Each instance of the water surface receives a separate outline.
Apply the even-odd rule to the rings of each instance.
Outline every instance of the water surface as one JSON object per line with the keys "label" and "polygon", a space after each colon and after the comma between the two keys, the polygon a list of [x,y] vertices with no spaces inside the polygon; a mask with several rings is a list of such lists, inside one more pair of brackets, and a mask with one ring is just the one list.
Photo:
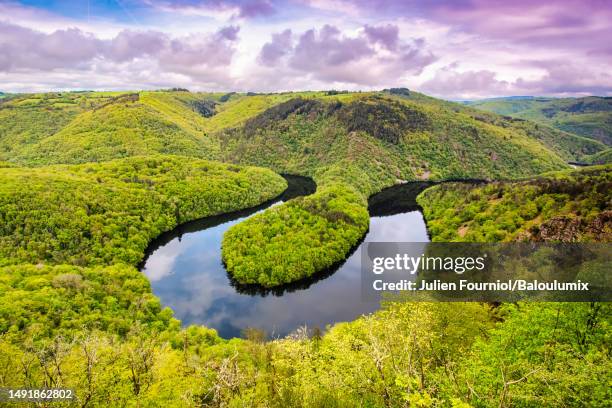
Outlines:
{"label": "water surface", "polygon": [[[221,243],[224,232],[231,226],[270,206],[297,196],[313,193],[315,187],[311,180],[300,177],[286,176],[290,186],[287,192],[278,199],[257,208],[216,217],[211,217],[185,224],[162,236],[152,243],[142,269],[150,279],[153,291],[161,300],[162,304],[173,309],[177,318],[185,325],[200,324],[216,329],[223,338],[239,337],[243,329],[250,327],[262,329],[271,337],[284,336],[301,326],[325,328],[328,324],[353,320],[362,314],[370,313],[379,308],[378,302],[366,302],[361,299],[360,244],[343,264],[310,279],[272,291],[251,287],[241,287],[233,283],[222,265],[221,256]],[[387,189],[369,199],[370,228],[363,242],[428,242],[429,238],[423,217],[415,201],[416,195],[429,185],[425,183],[409,183]]]}

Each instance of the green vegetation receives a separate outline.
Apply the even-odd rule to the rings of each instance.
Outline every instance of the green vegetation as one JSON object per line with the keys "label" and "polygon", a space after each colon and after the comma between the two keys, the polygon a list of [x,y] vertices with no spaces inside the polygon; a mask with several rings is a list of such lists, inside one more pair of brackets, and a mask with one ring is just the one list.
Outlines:
{"label": "green vegetation", "polygon": [[254,206],[279,195],[286,187],[284,179],[268,170],[235,166],[176,156],[151,156],[124,159],[98,164],[86,164],[75,166],[54,166],[30,169],[24,168],[0,168],[0,265],[23,262],[66,263],[80,265],[98,265],[122,262],[134,265],[141,260],[147,245],[156,236],[186,221]]}
{"label": "green vegetation", "polygon": [[424,214],[434,241],[446,242],[458,240],[476,242],[489,242],[530,239],[538,240],[585,241],[609,241],[612,237],[612,206],[610,202],[610,193],[612,185],[612,166],[602,166],[548,174],[534,179],[514,182],[496,182],[484,185],[473,185],[457,183],[442,184],[426,190],[416,199],[424,209]]}
{"label": "green vegetation", "polygon": [[[200,116],[182,103],[180,97],[176,96],[170,108],[165,93],[147,94],[132,93],[116,96],[102,104],[82,112],[78,116],[70,117],[71,121],[54,133],[34,144],[28,144],[7,159],[30,165],[41,165],[59,163],[79,163],[100,161],[131,156],[161,153],[166,154],[179,154],[196,157],[209,158],[214,156],[216,149],[214,143],[203,137],[203,128],[199,122]],[[84,96],[85,102],[90,100]]]}
{"label": "green vegetation", "polygon": [[[292,99],[264,112],[248,121],[244,127],[227,130],[220,134],[222,159],[265,166],[281,171],[298,172],[314,175],[324,168],[365,155],[368,159],[366,163],[360,163],[358,167],[381,168],[378,172],[393,180],[402,178],[408,180],[417,178],[438,179],[462,177],[497,178],[519,177],[566,167],[561,157],[553,153],[529,133],[472,117],[474,110],[456,111],[451,108],[466,109],[456,104],[447,105],[438,101],[425,103],[404,98],[394,98],[363,94],[342,94],[343,101],[329,97],[313,99],[303,98]],[[382,118],[379,123],[361,120],[375,117]],[[359,181],[365,190],[373,188]],[[379,183],[379,177],[373,177],[373,184]]]}
{"label": "green vegetation", "polygon": [[228,230],[223,242],[223,256],[228,270],[239,283],[272,286],[292,282],[328,268],[345,257],[368,229],[366,197],[402,180],[458,178],[513,178],[566,167],[563,160],[525,132],[512,132],[500,126],[479,121],[465,114],[460,114],[438,105],[422,105],[399,98],[385,98],[374,95],[342,94],[343,100],[298,97],[277,105],[246,121],[243,127],[221,133],[221,148],[227,160],[271,168],[278,172],[294,173],[313,176],[320,190],[313,195],[268,210]]}
{"label": "green vegetation", "polygon": [[147,326],[148,330],[178,330],[180,323],[172,318],[172,312],[167,308],[162,310],[159,300],[151,294],[148,279],[133,267],[118,265],[104,267],[86,268],[69,265],[46,266],[42,265],[21,264],[0,268],[0,331],[3,335],[4,340],[11,342],[21,342],[29,336],[35,339],[41,339],[62,336],[66,338],[77,337],[93,331],[105,332],[110,335],[126,336],[134,325],[139,323]]}
{"label": "green vegetation", "polygon": [[327,407],[332,406],[419,407],[606,406],[612,397],[605,379],[611,368],[608,346],[612,310],[609,304],[566,304],[550,303],[507,305],[495,308],[475,303],[389,303],[379,312],[348,323],[337,324],[325,334],[303,328],[287,338],[267,342],[257,330],[247,331],[248,340],[218,338],[213,330],[194,326],[183,329],[149,292],[146,278],[130,267],[83,268],[63,266],[54,267],[23,265],[0,268],[0,362],[2,369],[2,386],[65,387],[76,389],[76,406],[188,406]]}
{"label": "green vegetation", "polygon": [[315,195],[293,199],[285,205],[277,206],[266,212],[252,217],[227,231],[223,240],[223,256],[227,269],[237,281],[243,284],[257,284],[268,287],[289,283],[308,277],[345,259],[346,255],[367,231],[369,218],[359,194],[335,184],[333,187],[320,188]]}
{"label": "green vegetation", "polygon": [[601,164],[612,164],[612,148],[610,148],[592,155],[584,157],[587,163],[591,163],[596,165]]}
{"label": "green vegetation", "polygon": [[529,120],[548,125],[567,132],[599,141],[609,146],[612,146],[612,121],[611,117],[612,107],[612,98],[591,96],[582,98],[559,98],[561,99],[536,97],[514,98],[500,98],[469,102],[470,106],[500,114]]}
{"label": "green vegetation", "polygon": [[[65,163],[87,163],[140,155],[172,154],[266,167],[275,171],[312,176],[322,190],[307,199],[268,210],[247,224],[235,227],[224,241],[224,259],[236,278],[251,283],[257,281],[272,285],[308,276],[342,259],[367,230],[366,197],[402,180],[436,180],[454,178],[516,178],[566,168],[565,162],[586,158],[600,161],[606,146],[600,143],[529,122],[502,117],[449,102],[444,102],[401,88],[376,93],[312,92],[273,94],[195,93],[177,89],[167,91],[120,93],[87,92],[52,94],[20,95],[0,104],[1,161],[31,166]],[[309,250],[298,261],[289,246],[280,246],[271,241],[272,231],[277,231],[276,240],[311,240]],[[286,276],[268,277],[279,274],[278,259],[284,259],[293,271]],[[229,237],[239,237],[246,242],[257,243],[259,250],[246,248],[242,243]],[[293,220],[280,228],[275,226],[281,213],[283,218]],[[255,263],[259,264],[257,272],[243,273]],[[330,192],[339,197],[330,201]]]}
{"label": "green vegetation", "polygon": [[[272,171],[181,156],[159,156],[157,151],[177,152],[312,176],[318,183],[317,193],[273,207],[226,232],[222,255],[237,279],[272,286],[303,278],[342,259],[368,228],[366,197],[400,180],[453,178],[518,178],[567,167],[563,161],[575,154],[598,154],[600,144],[571,136],[558,140],[559,131],[526,122],[511,120],[401,90],[390,90],[392,94],[311,93],[271,95],[197,94],[179,91],[130,94],[84,93],[17,96],[0,105],[0,194],[0,374],[0,387],[75,388],[77,401],[53,406],[162,407],[172,406],[239,407],[499,407],[520,406],[609,407],[611,304],[519,304],[494,306],[474,303],[385,303],[381,311],[325,330],[300,328],[286,338],[268,341],[265,334],[253,329],[245,330],[245,339],[221,340],[213,330],[199,326],[182,327],[152,294],[146,277],[135,269],[148,242],[159,233],[191,219],[256,205],[280,193],[287,184]],[[539,178],[474,185],[451,183],[430,188],[418,196],[434,240],[610,240],[610,166],[544,174]],[[95,163],[24,168],[17,165],[111,159],[140,153],[149,155]],[[385,120],[359,120],[372,114]]]}

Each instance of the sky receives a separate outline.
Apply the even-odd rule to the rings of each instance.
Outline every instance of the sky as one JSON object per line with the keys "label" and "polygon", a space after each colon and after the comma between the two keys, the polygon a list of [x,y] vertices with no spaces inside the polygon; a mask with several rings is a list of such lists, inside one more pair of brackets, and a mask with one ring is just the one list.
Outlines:
{"label": "sky", "polygon": [[381,0],[134,0],[24,1],[0,0],[0,92],[29,92],[71,90],[133,90],[181,87],[196,91],[235,91],[270,92],[300,90],[374,90],[392,87],[405,87],[446,99],[472,99],[516,95],[573,96],[595,95],[612,96],[612,0],[405,0],[401,1]]}

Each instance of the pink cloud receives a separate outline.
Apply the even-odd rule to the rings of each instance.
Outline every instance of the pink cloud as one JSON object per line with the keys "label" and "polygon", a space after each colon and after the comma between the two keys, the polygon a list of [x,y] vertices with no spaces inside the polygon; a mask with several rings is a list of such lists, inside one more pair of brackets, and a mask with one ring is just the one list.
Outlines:
{"label": "pink cloud", "polygon": [[271,2],[267,0],[252,0],[244,3],[240,5],[240,12],[239,16],[245,18],[250,18],[262,16],[268,16],[274,14],[275,10]]}
{"label": "pink cloud", "polygon": [[373,26],[365,25],[364,30],[365,34],[369,40],[373,43],[379,43],[390,50],[396,50],[400,40],[399,35],[399,30],[397,26],[390,24],[379,26]]}
{"label": "pink cloud", "polygon": [[515,89],[522,89],[531,94],[536,94],[559,95],[559,96],[580,94],[607,95],[612,95],[612,73],[603,69],[598,69],[594,67],[586,66],[578,62],[559,60],[552,60],[548,61],[533,61],[532,64],[545,70],[546,73],[540,78],[535,80],[527,80],[520,77],[513,85]]}
{"label": "pink cloud", "polygon": [[265,65],[274,65],[283,57],[293,50],[293,36],[291,30],[287,29],[280,33],[276,33],[272,34],[271,41],[264,44],[259,55],[259,61]]}
{"label": "pink cloud", "polygon": [[525,79],[520,77],[514,81],[498,80],[496,73],[488,70],[458,72],[455,65],[445,67],[437,71],[433,78],[423,83],[419,88],[424,92],[443,97],[457,99],[474,99],[493,96],[524,95],[540,95],[557,96],[580,95],[612,95],[612,74],[595,69],[564,61],[551,60],[549,61],[537,61],[523,62],[543,69],[545,73],[540,78],[532,79]]}
{"label": "pink cloud", "polygon": [[[455,31],[470,33],[490,39],[496,38],[509,42],[526,43],[535,47],[566,49],[580,49],[589,52],[606,52],[610,56],[610,50],[607,45],[612,37],[612,4],[605,0],[555,0],[545,1],[523,0],[432,0],[428,1],[408,0],[399,1],[391,0],[341,0],[361,11],[363,15],[385,17],[397,16],[423,18],[447,25]],[[306,2],[312,6],[321,8],[332,7],[338,0],[318,0],[314,2]]]}
{"label": "pink cloud", "polygon": [[399,29],[394,25],[376,26],[365,26],[360,34],[353,36],[346,35],[335,26],[325,25],[319,30],[311,29],[298,35],[294,44],[292,32],[288,30],[272,35],[272,39],[262,47],[259,58],[265,65],[291,69],[287,76],[306,75],[315,80],[373,86],[389,82],[390,77],[394,80],[403,75],[417,75],[436,59],[432,53],[426,49],[423,39],[401,41],[399,37]]}
{"label": "pink cloud", "polygon": [[0,71],[7,71],[22,68],[30,68],[43,70],[63,67],[67,65],[77,66],[95,57],[104,44],[100,40],[77,29],[58,30],[49,35],[23,27],[0,21]]}
{"label": "pink cloud", "polygon": [[89,69],[95,61],[111,63],[123,63],[133,61],[138,58],[147,57],[169,72],[193,75],[220,67],[224,68],[231,64],[234,53],[234,43],[237,39],[238,27],[231,26],[222,28],[213,34],[193,34],[188,36],[173,38],[164,33],[155,31],[141,31],[123,30],[110,40],[103,40],[77,29],[58,30],[49,34],[0,21],[0,71],[9,72],[17,72],[25,70],[82,69]]}
{"label": "pink cloud", "polygon": [[451,66],[438,70],[433,78],[423,83],[418,89],[430,94],[460,99],[466,99],[475,98],[492,95],[498,96],[507,94],[510,89],[510,83],[498,80],[495,73],[489,70],[457,72]]}

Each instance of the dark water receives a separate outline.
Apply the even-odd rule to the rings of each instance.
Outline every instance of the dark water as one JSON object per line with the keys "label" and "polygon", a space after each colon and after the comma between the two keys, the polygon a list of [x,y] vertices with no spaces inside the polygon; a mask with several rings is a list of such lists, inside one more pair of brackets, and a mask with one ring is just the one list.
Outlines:
{"label": "dark water", "polygon": [[[301,326],[325,328],[328,324],[353,320],[360,315],[374,312],[380,305],[376,302],[366,302],[361,299],[360,252],[359,245],[344,263],[311,279],[272,291],[267,291],[252,287],[241,287],[230,280],[222,264],[220,251],[223,234],[229,227],[270,206],[297,196],[313,193],[315,186],[310,179],[292,176],[287,176],[290,187],[279,199],[257,208],[216,217],[211,217],[185,224],[162,236],[152,243],[142,269],[150,280],[154,293],[160,298],[163,305],[171,307],[184,325],[197,323],[216,329],[223,338],[238,337],[243,329],[250,327],[262,329],[271,337],[284,336]],[[429,185],[425,183],[409,183],[384,190],[369,199],[370,228],[363,242],[428,242],[429,238],[423,217],[415,201],[416,195]]]}

